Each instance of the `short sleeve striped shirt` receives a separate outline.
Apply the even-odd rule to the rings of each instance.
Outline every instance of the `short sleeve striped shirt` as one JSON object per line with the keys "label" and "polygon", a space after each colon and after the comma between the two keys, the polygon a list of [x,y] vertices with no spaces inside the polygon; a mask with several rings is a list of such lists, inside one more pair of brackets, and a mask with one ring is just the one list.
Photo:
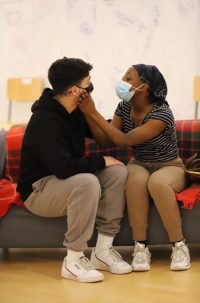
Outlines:
{"label": "short sleeve striped shirt", "polygon": [[[151,162],[156,162],[169,161],[174,159],[178,157],[179,155],[177,144],[175,124],[173,114],[167,103],[160,106],[155,104],[153,108],[144,118],[139,125],[145,124],[148,120],[153,119],[160,120],[166,123],[166,127],[164,131],[155,137],[141,144],[132,147],[133,153],[134,158],[140,161]],[[122,118],[122,131],[125,133],[131,132],[130,131],[135,128],[134,123],[130,117],[131,107],[131,101],[121,101],[116,109],[115,114]]]}

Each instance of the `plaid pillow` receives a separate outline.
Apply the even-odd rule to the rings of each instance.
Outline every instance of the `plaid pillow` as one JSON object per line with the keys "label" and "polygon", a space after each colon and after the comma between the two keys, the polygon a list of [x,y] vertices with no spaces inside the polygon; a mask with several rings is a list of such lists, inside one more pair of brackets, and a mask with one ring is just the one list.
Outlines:
{"label": "plaid pillow", "polygon": [[25,126],[20,126],[22,127],[14,127],[7,131],[6,138],[6,157],[5,174],[5,178],[10,180],[12,182],[17,183],[18,181],[20,169],[20,165],[21,149],[23,137],[25,130]]}
{"label": "plaid pillow", "polygon": [[176,121],[176,125],[177,139],[180,157],[184,160],[183,161],[190,157],[196,153],[198,153],[197,159],[198,158],[200,158],[200,120],[178,120],[180,121]]}

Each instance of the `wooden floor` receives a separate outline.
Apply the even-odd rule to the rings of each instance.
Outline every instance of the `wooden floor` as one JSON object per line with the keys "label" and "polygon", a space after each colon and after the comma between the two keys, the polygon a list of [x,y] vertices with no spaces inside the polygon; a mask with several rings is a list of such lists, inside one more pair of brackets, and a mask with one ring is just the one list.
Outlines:
{"label": "wooden floor", "polygon": [[[151,247],[152,257],[152,268],[149,272],[137,273],[132,273],[120,276],[105,272],[105,281],[91,284],[84,283],[80,283],[64,279],[60,277],[60,270],[65,253],[65,249],[10,249],[8,253],[3,252],[0,248],[0,303],[99,303],[147,303],[200,303],[200,245],[194,245],[190,247],[192,259],[192,269],[181,272],[173,272],[169,270],[169,266],[171,250],[169,246],[160,247],[156,246]],[[124,248],[118,248],[119,251],[127,261],[131,262],[131,258],[132,248],[126,247]],[[92,252],[88,249],[87,256]]]}

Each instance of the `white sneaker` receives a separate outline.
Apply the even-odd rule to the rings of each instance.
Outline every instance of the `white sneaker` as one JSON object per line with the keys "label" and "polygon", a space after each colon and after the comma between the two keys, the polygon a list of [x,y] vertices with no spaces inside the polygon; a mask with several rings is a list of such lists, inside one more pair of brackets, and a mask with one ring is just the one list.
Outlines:
{"label": "white sneaker", "polygon": [[151,255],[147,246],[146,248],[145,245],[143,243],[135,242],[134,251],[132,257],[133,255],[132,267],[134,272],[135,271],[149,271],[150,269]]}
{"label": "white sneaker", "polygon": [[172,248],[172,253],[171,258],[172,260],[170,265],[170,269],[175,271],[178,270],[185,270],[190,268],[191,266],[190,260],[190,256],[188,248],[185,243],[185,241],[181,241],[174,244],[176,245],[173,247]]}
{"label": "white sneaker", "polygon": [[78,261],[71,261],[68,265],[66,261],[66,256],[64,259],[61,272],[61,276],[65,278],[75,280],[81,282],[96,282],[101,281],[104,279],[104,275],[98,271],[93,267],[89,261],[85,256],[81,256]]}
{"label": "white sneaker", "polygon": [[133,270],[132,269],[131,265],[130,265],[122,259],[121,255],[112,247],[107,247],[109,248],[105,249],[100,252],[96,253],[94,248],[92,252],[90,262],[91,260],[92,265],[94,265],[96,269],[110,271],[111,273],[118,274],[124,274],[129,273]]}

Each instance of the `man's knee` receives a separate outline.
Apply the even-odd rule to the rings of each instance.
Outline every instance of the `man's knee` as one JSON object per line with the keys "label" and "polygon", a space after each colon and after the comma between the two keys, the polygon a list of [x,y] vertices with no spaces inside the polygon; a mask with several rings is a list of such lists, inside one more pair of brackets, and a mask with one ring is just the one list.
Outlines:
{"label": "man's knee", "polygon": [[106,169],[109,169],[110,173],[110,178],[119,182],[125,183],[127,179],[128,173],[127,167],[126,166],[118,165],[113,165]]}
{"label": "man's knee", "polygon": [[81,183],[80,186],[81,190],[83,190],[87,192],[88,197],[92,197],[97,196],[100,200],[101,194],[101,186],[98,179],[95,175],[91,174],[87,173],[89,174],[84,174],[84,178],[83,178]]}

